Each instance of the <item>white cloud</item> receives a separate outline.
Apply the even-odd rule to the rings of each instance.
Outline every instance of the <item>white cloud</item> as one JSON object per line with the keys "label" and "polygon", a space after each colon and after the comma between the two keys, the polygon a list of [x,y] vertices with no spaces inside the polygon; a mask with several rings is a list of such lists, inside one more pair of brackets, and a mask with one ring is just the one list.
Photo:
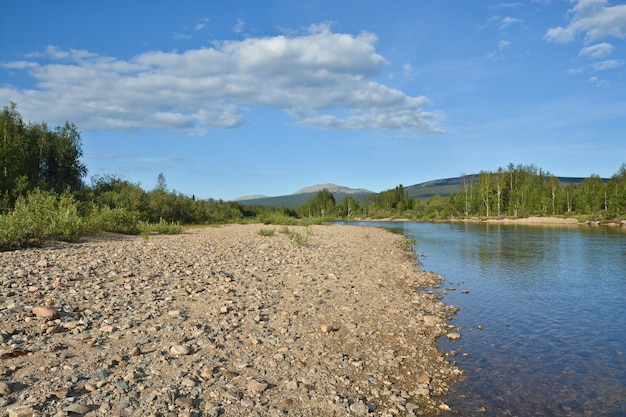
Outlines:
{"label": "white cloud", "polygon": [[590,83],[597,87],[602,87],[606,85],[608,85],[607,84],[606,80],[601,79],[595,76],[591,76],[588,80]]}
{"label": "white cloud", "polygon": [[514,8],[521,7],[522,5],[522,3],[518,2],[512,2],[508,3],[501,3],[497,4],[492,8],[500,8],[504,9],[509,8]]}
{"label": "white cloud", "polygon": [[0,101],[16,101],[24,117],[58,123],[70,120],[84,130],[106,129],[117,130],[133,130],[145,127],[181,130],[193,134],[204,134],[209,127],[232,128],[248,123],[244,115],[256,106],[267,106],[284,110],[300,125],[344,129],[397,129],[410,131],[414,134],[440,132],[435,115],[422,109],[429,103],[424,96],[415,97],[371,80],[388,62],[375,51],[376,35],[365,32],[358,35],[335,33],[325,24],[310,28],[307,33],[299,35],[263,37],[217,43],[213,47],[174,52],[152,51],[124,60],[76,50],[64,51],[54,47],[47,48],[44,54],[33,54],[28,59],[0,64],[14,70],[25,70],[35,81],[36,87],[23,88],[7,85],[0,87]]}
{"label": "white cloud", "polygon": [[244,31],[246,24],[247,23],[243,20],[239,18],[236,23],[233,27],[233,31],[238,34],[242,33]]}
{"label": "white cloud", "polygon": [[511,42],[504,40],[500,40],[498,43],[498,48],[499,50],[503,50],[511,46]]}
{"label": "white cloud", "polygon": [[508,17],[506,17],[501,20],[499,27],[501,30],[506,28],[514,24],[523,23],[523,19]]}
{"label": "white cloud", "polygon": [[607,0],[578,0],[574,6],[567,12],[570,17],[568,25],[564,27],[559,26],[548,30],[544,37],[545,40],[555,43],[568,43],[574,41],[579,34],[584,36],[584,41],[591,42],[610,37],[621,38],[626,38],[626,4],[610,6]]}
{"label": "white cloud", "polygon": [[623,60],[614,59],[612,60],[606,60],[592,64],[592,68],[596,71],[601,71],[618,68],[619,67],[623,65]]}
{"label": "white cloud", "polygon": [[614,49],[614,46],[608,43],[602,43],[596,44],[591,46],[582,48],[579,53],[579,56],[586,56],[592,58],[599,58],[607,56],[611,54]]}

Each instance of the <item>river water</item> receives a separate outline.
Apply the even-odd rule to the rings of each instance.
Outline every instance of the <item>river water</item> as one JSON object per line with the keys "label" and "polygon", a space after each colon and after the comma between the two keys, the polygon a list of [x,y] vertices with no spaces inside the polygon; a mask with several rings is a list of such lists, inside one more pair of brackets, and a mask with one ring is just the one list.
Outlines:
{"label": "river water", "polygon": [[455,352],[448,358],[464,370],[464,377],[443,400],[460,416],[626,416],[626,232],[617,228],[577,226],[538,226],[486,224],[395,222],[357,223],[388,228],[416,239],[423,269],[438,273],[447,279],[439,289],[444,302],[461,308],[450,322],[460,328],[462,339],[454,342],[439,340],[443,352]]}

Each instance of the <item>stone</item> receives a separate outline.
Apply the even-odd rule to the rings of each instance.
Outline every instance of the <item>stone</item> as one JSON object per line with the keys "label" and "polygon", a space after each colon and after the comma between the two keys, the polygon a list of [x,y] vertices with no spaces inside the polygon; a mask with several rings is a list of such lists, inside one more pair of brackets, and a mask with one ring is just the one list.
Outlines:
{"label": "stone", "polygon": [[190,346],[186,345],[174,345],[170,347],[170,354],[173,356],[179,356],[188,355],[192,353],[192,350]]}
{"label": "stone", "polygon": [[53,319],[58,317],[58,310],[52,307],[42,306],[36,306],[38,307],[33,307],[32,312],[36,317],[42,318]]}
{"label": "stone", "polygon": [[446,334],[447,339],[453,341],[459,340],[461,337],[460,333],[452,332]]}
{"label": "stone", "polygon": [[320,329],[322,333],[328,333],[334,330],[332,325],[326,324],[324,325],[322,325]]}
{"label": "stone", "polygon": [[354,415],[358,416],[362,416],[366,415],[369,411],[368,407],[365,403],[361,401],[357,401],[350,405],[350,411],[355,414]]}
{"label": "stone", "polygon": [[90,408],[84,405],[76,403],[74,403],[62,409],[65,410],[63,411],[79,414],[85,414],[89,412]]}
{"label": "stone", "polygon": [[135,357],[141,355],[141,350],[139,346],[135,346],[129,351],[128,355],[132,357]]}
{"label": "stone", "polygon": [[255,380],[256,379],[251,379],[248,384],[247,387],[249,391],[256,393],[261,393],[265,391],[268,387],[270,385],[264,382]]}
{"label": "stone", "polygon": [[174,404],[180,407],[191,408],[192,408],[194,404],[194,402],[192,398],[184,397],[179,397],[175,400]]}
{"label": "stone", "polygon": [[186,387],[191,388],[195,387],[196,383],[193,379],[186,377],[181,381],[181,385],[182,385]]}
{"label": "stone", "polygon": [[7,383],[4,382],[0,382],[0,396],[8,396],[12,391],[10,387]]}
{"label": "stone", "polygon": [[428,327],[433,327],[439,324],[441,321],[438,317],[431,315],[424,315],[423,318],[424,325]]}
{"label": "stone", "polygon": [[42,259],[36,263],[36,266],[39,268],[47,268],[49,265],[47,260],[46,259]]}
{"label": "stone", "polygon": [[36,412],[32,407],[28,406],[21,405],[17,405],[17,406],[10,407],[10,408],[6,410],[8,417],[31,417],[36,414]]}

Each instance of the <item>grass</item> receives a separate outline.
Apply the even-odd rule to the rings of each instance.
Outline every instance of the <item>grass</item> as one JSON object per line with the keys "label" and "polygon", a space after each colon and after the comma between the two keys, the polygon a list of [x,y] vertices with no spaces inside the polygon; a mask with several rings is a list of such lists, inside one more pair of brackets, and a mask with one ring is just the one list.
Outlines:
{"label": "grass", "polygon": [[275,233],[275,229],[260,229],[257,233],[262,236],[274,236]]}
{"label": "grass", "polygon": [[313,234],[309,227],[305,227],[305,235],[290,229],[285,225],[279,232],[286,235],[292,242],[300,246],[303,246],[307,244],[309,237]]}

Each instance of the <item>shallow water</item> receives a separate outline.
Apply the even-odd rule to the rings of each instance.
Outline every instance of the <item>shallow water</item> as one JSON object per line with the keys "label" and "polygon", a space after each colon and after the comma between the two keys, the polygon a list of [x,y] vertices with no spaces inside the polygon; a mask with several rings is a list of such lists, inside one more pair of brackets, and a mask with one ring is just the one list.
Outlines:
{"label": "shallow water", "polygon": [[453,359],[466,375],[444,400],[459,416],[626,416],[626,232],[613,228],[569,227],[479,224],[454,224],[369,222],[364,224],[390,228],[418,240],[417,252],[424,255],[422,268],[436,272],[447,279],[440,289],[446,303],[461,307],[451,323],[459,327],[462,338],[455,342],[439,340],[444,352],[457,352]]}

